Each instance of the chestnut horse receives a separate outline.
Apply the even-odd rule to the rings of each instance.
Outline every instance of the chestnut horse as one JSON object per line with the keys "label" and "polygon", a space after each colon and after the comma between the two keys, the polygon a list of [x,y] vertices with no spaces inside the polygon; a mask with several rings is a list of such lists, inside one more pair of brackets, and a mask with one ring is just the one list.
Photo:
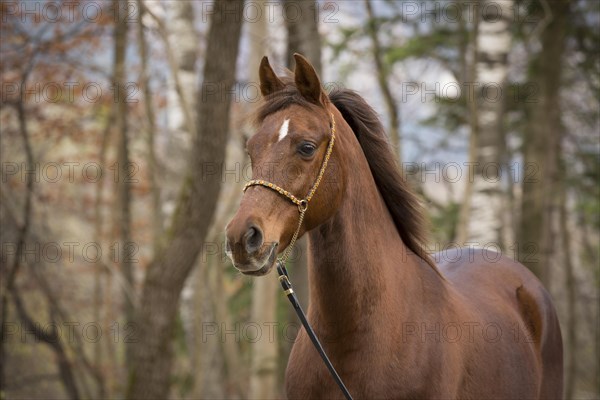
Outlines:
{"label": "chestnut horse", "polygon": [[[257,115],[258,130],[247,142],[254,179],[267,180],[301,198],[314,184],[332,136],[331,117],[337,127],[329,164],[309,206],[299,233],[309,235],[309,319],[333,364],[354,398],[377,399],[545,399],[562,397],[563,375],[561,331],[551,298],[537,278],[521,264],[498,254],[470,248],[431,256],[425,252],[425,221],[418,199],[403,180],[383,128],[374,110],[355,92],[340,89],[327,96],[312,65],[298,54],[294,79],[276,76],[265,57],[260,65],[260,87],[265,100]],[[259,276],[270,272],[278,255],[289,245],[298,224],[298,208],[281,194],[256,184],[246,190],[237,213],[227,227],[227,246],[235,267],[246,275]],[[342,394],[302,328],[293,347],[286,372],[286,396],[299,399],[342,398]]]}

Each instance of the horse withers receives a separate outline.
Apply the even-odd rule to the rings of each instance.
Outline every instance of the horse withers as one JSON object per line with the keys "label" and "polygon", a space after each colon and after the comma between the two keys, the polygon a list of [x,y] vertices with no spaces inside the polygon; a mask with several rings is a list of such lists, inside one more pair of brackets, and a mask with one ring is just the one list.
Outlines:
{"label": "horse withers", "polygon": [[[460,249],[457,255],[438,263],[425,251],[426,223],[420,203],[402,177],[377,114],[356,92],[343,89],[326,94],[312,65],[297,54],[294,77],[277,77],[265,57],[260,65],[260,88],[265,101],[257,114],[257,131],[247,142],[254,180],[268,182],[301,200],[314,184],[332,137],[332,117],[337,130],[328,166],[300,225],[298,235],[308,234],[309,320],[343,381],[355,398],[492,399],[549,399],[562,397],[563,371],[561,331],[550,296],[536,277],[522,265],[504,256],[492,257],[482,250]],[[245,275],[259,276],[269,274],[278,256],[291,242],[299,222],[298,208],[281,193],[256,184],[246,189],[237,213],[227,227],[227,244],[234,266]],[[287,398],[343,398],[341,393],[302,328],[293,347],[286,372]]]}

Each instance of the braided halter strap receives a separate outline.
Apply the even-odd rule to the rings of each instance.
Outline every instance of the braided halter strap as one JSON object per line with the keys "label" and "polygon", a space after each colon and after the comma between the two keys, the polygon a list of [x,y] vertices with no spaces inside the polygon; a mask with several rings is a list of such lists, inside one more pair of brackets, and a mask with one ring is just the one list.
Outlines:
{"label": "braided halter strap", "polygon": [[335,141],[335,133],[336,129],[335,120],[332,113],[331,116],[330,124],[331,132],[331,137],[317,177],[307,195],[302,199],[300,199],[290,192],[273,183],[263,180],[252,180],[247,183],[243,189],[244,193],[250,186],[263,186],[275,191],[290,200],[293,204],[297,205],[300,215],[298,225],[290,242],[285,252],[279,259],[281,265],[284,265],[288,258],[298,237],[308,205],[319,185],[321,181],[329,161]]}

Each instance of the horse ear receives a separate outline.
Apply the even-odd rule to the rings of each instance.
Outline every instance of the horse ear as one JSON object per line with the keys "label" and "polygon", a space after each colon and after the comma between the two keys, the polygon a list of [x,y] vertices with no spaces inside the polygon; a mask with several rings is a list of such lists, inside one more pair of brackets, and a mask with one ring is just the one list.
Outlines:
{"label": "horse ear", "polygon": [[267,96],[284,88],[284,84],[277,76],[270,65],[267,57],[265,55],[261,61],[259,69],[260,89],[263,96]]}
{"label": "horse ear", "polygon": [[308,100],[316,104],[323,105],[325,104],[326,95],[322,89],[320,80],[314,68],[306,58],[296,52],[294,56],[296,64],[295,75],[295,83],[300,93]]}

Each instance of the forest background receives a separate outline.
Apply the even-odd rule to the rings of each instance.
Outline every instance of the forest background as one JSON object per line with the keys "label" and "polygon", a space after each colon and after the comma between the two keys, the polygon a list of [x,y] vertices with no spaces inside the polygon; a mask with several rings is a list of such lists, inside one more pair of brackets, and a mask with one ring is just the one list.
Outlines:
{"label": "forest background", "polygon": [[[283,398],[283,372],[299,325],[272,275],[253,280],[238,274],[224,255],[224,227],[235,211],[245,182],[251,179],[244,141],[254,133],[250,118],[260,101],[257,74],[259,60],[266,54],[281,72],[294,68],[292,53],[303,53],[320,73],[326,90],[341,87],[357,90],[380,114],[405,176],[422,197],[433,225],[429,249],[451,259],[459,247],[482,247],[518,259],[539,277],[551,293],[559,313],[565,349],[565,397],[587,400],[600,397],[599,253],[600,249],[600,2],[593,0],[367,1],[226,0],[220,1],[119,0],[63,1],[28,0],[0,2],[1,122],[0,399],[98,398]],[[290,268],[301,299],[308,302],[304,242],[294,252]],[[428,327],[437,331],[429,340],[445,340],[445,327]]]}

